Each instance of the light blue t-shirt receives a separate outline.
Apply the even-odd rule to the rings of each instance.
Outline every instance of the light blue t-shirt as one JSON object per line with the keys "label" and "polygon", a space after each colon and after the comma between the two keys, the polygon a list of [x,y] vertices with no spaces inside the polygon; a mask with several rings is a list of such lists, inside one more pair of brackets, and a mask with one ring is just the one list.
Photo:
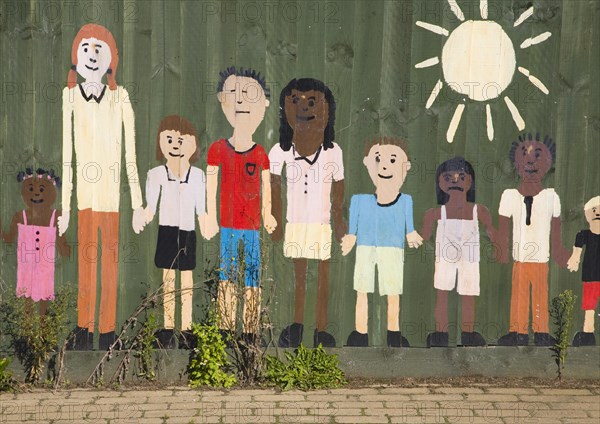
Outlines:
{"label": "light blue t-shirt", "polygon": [[413,214],[413,204],[411,196],[401,193],[395,201],[386,205],[377,204],[377,197],[373,194],[358,194],[351,197],[349,233],[357,236],[357,245],[367,246],[394,247],[404,248],[406,234],[414,231]]}

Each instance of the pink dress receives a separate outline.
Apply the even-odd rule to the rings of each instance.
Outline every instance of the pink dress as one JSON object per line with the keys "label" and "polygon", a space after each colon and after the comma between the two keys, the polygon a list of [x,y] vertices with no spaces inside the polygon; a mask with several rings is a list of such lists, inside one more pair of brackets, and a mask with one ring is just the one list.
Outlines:
{"label": "pink dress", "polygon": [[54,278],[56,251],[56,241],[57,229],[54,223],[56,210],[53,210],[49,226],[42,226],[28,225],[25,211],[23,211],[23,224],[18,224],[17,267],[17,285],[16,292],[17,296],[30,298],[35,301],[46,300],[54,300]]}

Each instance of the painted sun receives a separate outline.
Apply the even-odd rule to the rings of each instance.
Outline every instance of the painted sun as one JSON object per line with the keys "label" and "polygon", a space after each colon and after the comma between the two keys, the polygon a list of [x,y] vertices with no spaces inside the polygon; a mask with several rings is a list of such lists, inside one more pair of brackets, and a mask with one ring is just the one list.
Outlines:
{"label": "painted sun", "polygon": [[[480,20],[465,20],[465,16],[456,0],[447,0],[452,12],[462,22],[451,32],[444,28],[427,22],[417,21],[415,25],[447,38],[440,56],[428,58],[414,66],[419,69],[435,66],[441,63],[444,82],[440,78],[435,85],[426,103],[426,109],[431,108],[444,85],[476,102],[485,102],[487,136],[491,142],[494,138],[494,128],[490,101],[502,96],[505,103],[517,127],[521,132],[525,127],[525,122],[514,102],[504,93],[511,83],[517,71],[526,77],[538,89],[547,96],[549,89],[527,69],[517,65],[515,46],[501,25],[494,21],[488,19],[488,0],[480,0]],[[456,108],[448,128],[446,136],[448,142],[452,144],[466,105],[461,102]],[[519,49],[525,49],[543,42],[552,36],[550,32],[545,32],[534,37],[525,39],[520,45]],[[534,11],[533,5],[521,14],[514,23],[514,27],[519,26],[533,15]]]}

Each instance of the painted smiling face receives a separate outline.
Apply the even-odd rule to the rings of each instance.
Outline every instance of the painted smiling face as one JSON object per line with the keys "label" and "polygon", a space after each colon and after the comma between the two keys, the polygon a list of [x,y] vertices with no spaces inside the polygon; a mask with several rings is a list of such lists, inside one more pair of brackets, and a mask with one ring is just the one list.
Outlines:
{"label": "painted smiling face", "polygon": [[539,141],[531,140],[520,143],[515,152],[515,166],[518,174],[524,181],[533,182],[540,182],[550,169],[552,165],[552,154],[546,145]]}
{"label": "painted smiling face", "polygon": [[472,177],[468,173],[463,170],[457,170],[451,171],[444,172],[439,176],[438,181],[439,186],[441,190],[451,196],[457,193],[464,193],[465,197],[472,185]]}
{"label": "painted smiling face", "polygon": [[30,208],[40,208],[45,209],[49,208],[54,204],[57,195],[56,186],[44,176],[40,179],[35,176],[25,179],[21,184],[21,193],[24,203]]}
{"label": "painted smiling face", "polygon": [[295,148],[306,151],[305,155],[313,154],[323,142],[323,137],[303,137],[303,133],[308,134],[315,133],[321,135],[327,126],[329,119],[329,105],[323,92],[317,90],[301,91],[294,89],[289,96],[285,97],[285,113],[288,123],[297,135],[296,140],[301,142],[304,146],[297,145]]}
{"label": "painted smiling face", "polygon": [[98,81],[105,75],[110,66],[112,58],[111,52],[107,43],[92,37],[93,38],[84,38],[80,43],[77,50],[77,71],[85,80]]}
{"label": "painted smiling face", "polygon": [[400,146],[389,144],[391,145],[375,145],[370,148],[368,155],[364,157],[363,161],[374,184],[378,190],[383,189],[396,192],[400,192],[402,186],[410,169],[411,165],[405,152]]}
{"label": "painted smiling face", "polygon": [[160,133],[160,148],[163,155],[168,161],[175,159],[181,159],[189,161],[192,156],[196,151],[197,148],[196,139],[193,135],[182,134],[178,131],[172,130],[165,130]]}
{"label": "painted smiling face", "polygon": [[231,75],[225,81],[223,85],[223,91],[218,93],[218,98],[221,104],[222,109],[228,121],[232,127],[245,133],[253,134],[263,120],[266,108],[269,106],[269,102],[261,85],[254,78]]}

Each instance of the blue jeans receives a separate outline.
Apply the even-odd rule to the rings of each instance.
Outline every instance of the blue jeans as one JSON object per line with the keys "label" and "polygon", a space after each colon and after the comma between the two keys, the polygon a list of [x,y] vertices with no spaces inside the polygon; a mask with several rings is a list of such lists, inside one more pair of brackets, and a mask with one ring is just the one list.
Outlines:
{"label": "blue jeans", "polygon": [[230,281],[234,278],[239,263],[238,250],[240,240],[242,241],[244,249],[245,273],[245,287],[259,287],[259,279],[261,258],[260,257],[260,239],[258,230],[246,230],[221,227],[220,250],[220,279]]}

